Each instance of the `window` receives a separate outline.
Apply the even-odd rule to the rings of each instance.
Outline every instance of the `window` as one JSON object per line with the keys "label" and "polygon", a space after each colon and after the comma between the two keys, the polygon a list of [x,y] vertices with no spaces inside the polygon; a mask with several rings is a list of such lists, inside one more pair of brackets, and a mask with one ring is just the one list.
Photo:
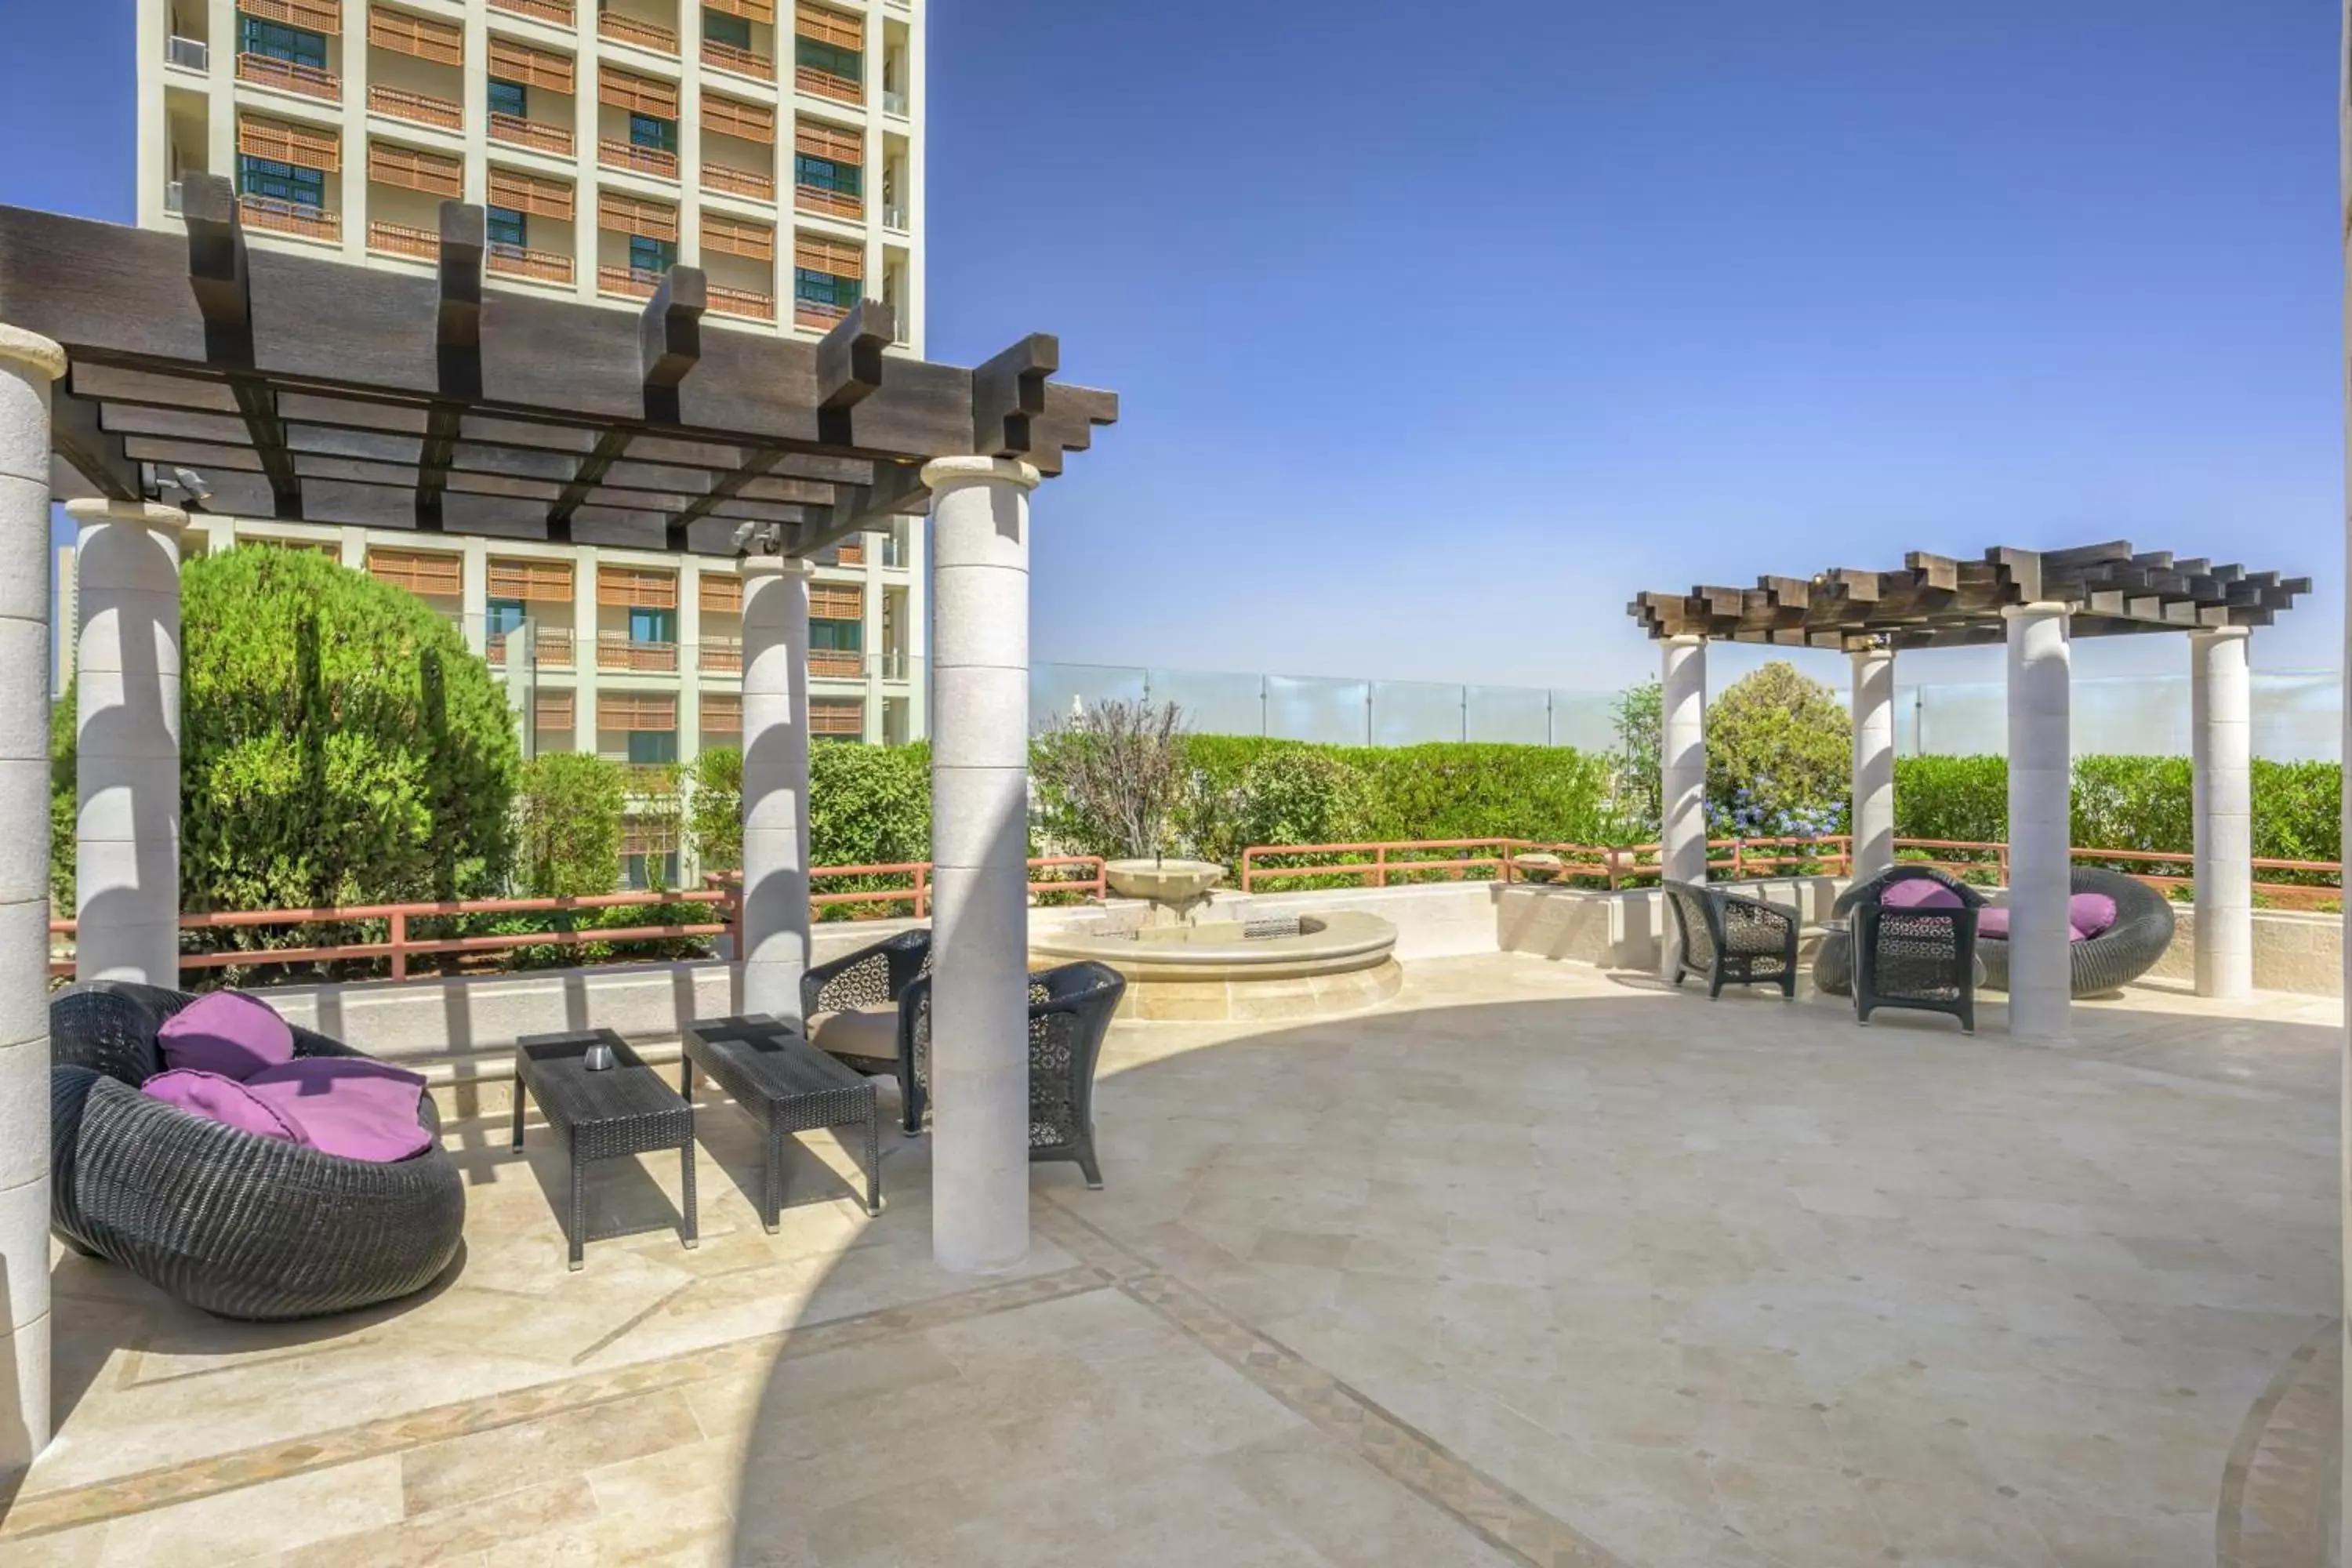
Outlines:
{"label": "window", "polygon": [[526,86],[522,83],[492,78],[488,82],[488,107],[490,112],[521,118],[528,118],[528,94]]}
{"label": "window", "polygon": [[797,65],[853,81],[862,81],[862,55],[860,51],[845,48],[803,37],[795,38],[795,61]]}
{"label": "window", "polygon": [[846,196],[862,195],[862,167],[808,153],[795,153],[795,184],[801,186],[824,190]]}
{"label": "window", "polygon": [[324,176],[323,172],[269,159],[241,155],[239,161],[239,190],[244,194],[314,208],[324,207]]}
{"label": "window", "polygon": [[674,641],[674,612],[667,609],[633,608],[630,613],[629,628],[630,641],[637,643],[669,643]]}
{"label": "window", "polygon": [[666,764],[677,762],[677,737],[675,731],[632,731],[627,737],[628,749],[627,761],[633,764]]}
{"label": "window", "polygon": [[488,634],[493,637],[502,637],[520,628],[525,617],[526,608],[521,600],[490,599],[486,605],[486,622]]}
{"label": "window", "polygon": [[327,67],[327,43],[322,35],[247,16],[240,16],[239,46],[242,52],[264,56],[320,69]]}
{"label": "window", "polygon": [[524,214],[515,209],[492,205],[486,209],[487,239],[493,245],[506,245],[520,247],[528,246],[527,220]]}
{"label": "window", "polygon": [[862,653],[863,623],[858,620],[812,619],[810,623],[810,650],[843,653]]}
{"label": "window", "polygon": [[794,268],[794,289],[796,300],[848,310],[859,303],[862,280],[802,268]]}
{"label": "window", "polygon": [[730,46],[748,52],[751,45],[751,23],[749,19],[706,9],[704,13],[704,37],[708,40]]}
{"label": "window", "polygon": [[675,850],[665,854],[628,854],[624,857],[623,879],[627,890],[639,891],[668,889],[677,887],[678,858]]}
{"label": "window", "polygon": [[629,121],[629,141],[635,146],[674,153],[677,149],[677,126],[675,121],[632,111]]}

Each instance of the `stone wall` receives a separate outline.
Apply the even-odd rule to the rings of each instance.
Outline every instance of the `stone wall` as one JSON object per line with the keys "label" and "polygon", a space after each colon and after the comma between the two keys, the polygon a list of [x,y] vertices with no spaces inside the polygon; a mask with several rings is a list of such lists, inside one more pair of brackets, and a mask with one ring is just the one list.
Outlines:
{"label": "stone wall", "polygon": [[[2341,915],[2258,909],[2253,914],[2253,983],[2256,989],[2324,995],[2342,994],[2343,983],[2344,921]],[[2150,976],[2187,982],[2194,978],[2193,942],[2196,917],[2190,906],[2176,903],[2176,937]]]}
{"label": "stone wall", "polygon": [[[1496,887],[1495,946],[1502,950],[1607,967],[1655,971],[1665,915],[1663,894],[1654,888],[1611,892],[1551,886],[1517,884]],[[1743,882],[1740,893],[1794,909],[1808,925],[1824,920],[1843,883],[1840,879],[1814,878]]]}

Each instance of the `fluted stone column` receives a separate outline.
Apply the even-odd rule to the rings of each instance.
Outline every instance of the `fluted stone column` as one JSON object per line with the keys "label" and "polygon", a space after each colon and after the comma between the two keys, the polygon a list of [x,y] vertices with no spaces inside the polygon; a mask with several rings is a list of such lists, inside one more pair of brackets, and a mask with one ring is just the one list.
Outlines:
{"label": "fluted stone column", "polygon": [[1018,1265],[1028,1247],[1027,868],[1026,848],[1029,640],[1029,492],[1040,480],[1034,468],[1014,459],[971,457],[936,459],[921,474],[933,497],[932,774],[935,944],[930,1073],[934,1100],[933,1250],[940,1266],[957,1272],[989,1272]]}
{"label": "fluted stone column", "polygon": [[2190,634],[2194,816],[2194,981],[2198,995],[2237,999],[2252,994],[2253,983],[2250,627],[2222,627]]}
{"label": "fluted stone column", "polygon": [[[1662,746],[1661,837],[1664,876],[1668,879],[1702,884],[1707,880],[1707,837],[1706,815],[1706,638],[1685,635],[1662,639]],[[1662,899],[1658,916],[1661,973],[1671,978],[1675,963],[1674,925]]]}
{"label": "fluted stone column", "polygon": [[1858,649],[1852,653],[1852,717],[1853,764],[1850,830],[1853,847],[1852,877],[1859,882],[1890,869],[1895,862],[1895,652],[1889,647]]}
{"label": "fluted stone column", "polygon": [[76,500],[65,509],[79,526],[77,554],[79,626],[77,677],[77,979],[129,981],[170,988],[178,985],[181,672],[180,542],[186,513],[153,503]]}
{"label": "fluted stone column", "polygon": [[2070,924],[2069,921],[2071,823],[2071,658],[2067,605],[2051,601],[2005,607],[2007,651],[2009,851],[2011,925],[2008,945],[2011,1034],[2023,1039],[2056,1041],[2068,1037],[2071,1005]]}
{"label": "fluted stone column", "polygon": [[795,1021],[801,1019],[800,980],[808,966],[810,910],[808,790],[810,709],[808,689],[809,584],[814,568],[803,559],[753,555],[743,562],[742,769],[743,882],[740,1010]]}
{"label": "fluted stone column", "polygon": [[49,1429],[49,1288],[50,1142],[47,964],[49,909],[48,759],[50,385],[66,369],[63,351],[47,340],[0,323],[0,1497],[48,1442]]}

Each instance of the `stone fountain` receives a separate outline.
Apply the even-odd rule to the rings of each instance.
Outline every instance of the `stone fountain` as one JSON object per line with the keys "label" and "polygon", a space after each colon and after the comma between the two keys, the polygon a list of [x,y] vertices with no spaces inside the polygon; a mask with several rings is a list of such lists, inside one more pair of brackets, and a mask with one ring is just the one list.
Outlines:
{"label": "stone fountain", "polygon": [[1214,863],[1192,859],[1154,857],[1108,860],[1104,868],[1108,889],[1118,896],[1147,900],[1152,905],[1146,924],[1167,925],[1192,923],[1194,912],[1211,900],[1213,889],[1225,878],[1225,868]]}

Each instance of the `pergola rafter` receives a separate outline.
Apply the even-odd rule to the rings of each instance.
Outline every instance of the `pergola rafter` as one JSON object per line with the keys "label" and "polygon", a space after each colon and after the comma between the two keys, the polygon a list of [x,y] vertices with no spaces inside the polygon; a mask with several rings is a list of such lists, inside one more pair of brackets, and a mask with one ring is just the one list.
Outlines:
{"label": "pergola rafter", "polygon": [[1055,383],[1056,342],[1035,334],[974,371],[890,354],[892,311],[869,300],[817,344],[707,327],[701,271],[674,267],[639,315],[484,287],[482,209],[445,202],[436,273],[424,277],[247,247],[232,186],[218,176],[193,176],[183,185],[187,237],[0,207],[0,317],[64,345],[71,361],[52,436],[69,493],[122,500],[157,492],[152,468],[201,474],[211,510],[290,520],[731,554],[741,524],[777,528],[782,553],[803,556],[929,504],[920,468],[930,458],[973,454],[1019,458],[1049,477],[1118,415],[1115,395]]}
{"label": "pergola rafter", "polygon": [[2311,589],[2311,581],[2155,552],[2138,552],[2126,541],[2044,552],[1995,547],[1974,562],[1911,552],[1901,570],[1834,569],[1806,578],[1764,576],[1751,589],[1700,584],[1685,594],[1642,593],[1627,608],[1651,637],[1698,636],[1721,640],[1850,651],[1875,647],[1907,649],[1986,645],[2004,640],[2003,609],[2039,601],[2067,604],[2074,637],[2265,626]]}

